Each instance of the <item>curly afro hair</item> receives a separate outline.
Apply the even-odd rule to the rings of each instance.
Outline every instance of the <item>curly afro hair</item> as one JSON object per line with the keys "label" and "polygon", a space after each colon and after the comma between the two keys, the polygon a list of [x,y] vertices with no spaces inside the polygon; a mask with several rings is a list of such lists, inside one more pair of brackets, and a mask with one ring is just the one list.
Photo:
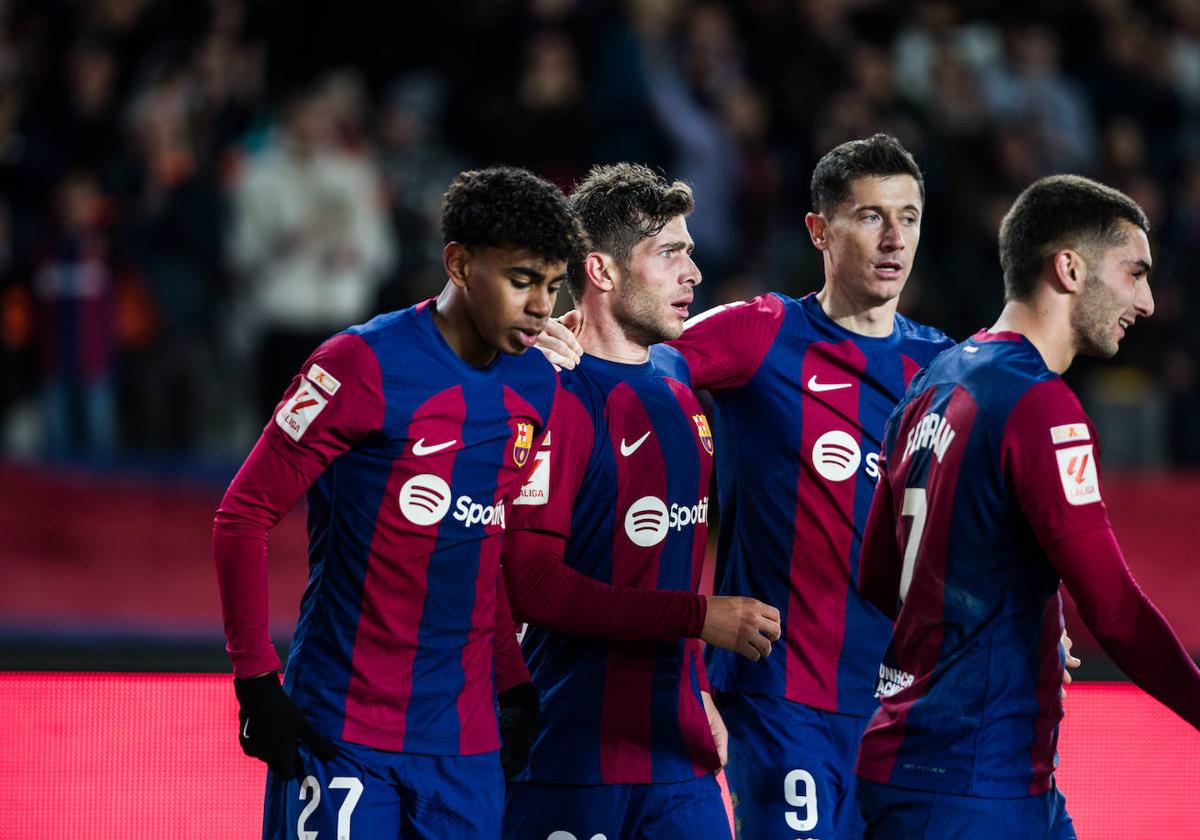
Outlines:
{"label": "curly afro hair", "polygon": [[573,263],[581,260],[589,250],[589,242],[576,216],[558,187],[526,170],[514,167],[497,166],[485,169],[464,171],[454,178],[443,198],[441,227],[444,243],[455,241],[470,247],[513,246],[527,250],[548,261]]}

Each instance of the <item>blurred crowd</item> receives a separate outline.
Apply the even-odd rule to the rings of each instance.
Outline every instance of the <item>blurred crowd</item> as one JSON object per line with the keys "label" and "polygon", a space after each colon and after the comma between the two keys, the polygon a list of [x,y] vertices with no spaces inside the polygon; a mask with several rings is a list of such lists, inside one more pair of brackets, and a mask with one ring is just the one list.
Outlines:
{"label": "blurred crowd", "polygon": [[320,340],[347,325],[434,293],[442,286],[438,217],[441,194],[455,171],[496,162],[524,165],[568,189],[594,162],[646,162],[694,185],[698,206],[690,221],[704,278],[699,304],[710,305],[774,289],[798,295],[820,286],[820,264],[803,227],[811,168],[822,152],[845,140],[884,130],[901,138],[927,173],[927,205],[919,258],[901,309],[960,338],[991,322],[1002,298],[995,239],[999,218],[1020,189],[1042,174],[1077,171],[1134,195],[1152,219],[1157,315],[1134,328],[1117,363],[1083,365],[1071,374],[1102,429],[1108,455],[1119,463],[1200,466],[1200,105],[1200,4],[1190,0],[1045,0],[1035,3],[932,0],[545,0],[394,4],[202,0],[37,0],[0,3],[0,447],[9,453],[98,460],[144,454],[241,456],[294,371]]}

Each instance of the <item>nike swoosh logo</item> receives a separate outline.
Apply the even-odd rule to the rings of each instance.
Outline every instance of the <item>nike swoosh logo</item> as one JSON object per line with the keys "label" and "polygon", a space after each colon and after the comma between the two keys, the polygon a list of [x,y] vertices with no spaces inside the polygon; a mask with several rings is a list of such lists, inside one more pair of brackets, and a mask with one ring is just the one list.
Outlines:
{"label": "nike swoosh logo", "polygon": [[807,381],[807,387],[814,392],[821,392],[844,389],[852,387],[852,383],[819,383],[815,374]]}
{"label": "nike swoosh logo", "polygon": [[634,453],[648,437],[651,431],[648,431],[644,434],[631,445],[626,445],[624,438],[621,439],[620,446],[621,454],[627,457]]}
{"label": "nike swoosh logo", "polygon": [[425,439],[421,438],[413,444],[412,451],[415,456],[422,456],[432,454],[442,451],[452,446],[457,443],[456,439],[438,444],[430,445],[425,445]]}
{"label": "nike swoosh logo", "polygon": [[247,719],[244,724],[242,732],[242,738],[249,741],[249,733],[248,729],[249,725],[249,719]]}

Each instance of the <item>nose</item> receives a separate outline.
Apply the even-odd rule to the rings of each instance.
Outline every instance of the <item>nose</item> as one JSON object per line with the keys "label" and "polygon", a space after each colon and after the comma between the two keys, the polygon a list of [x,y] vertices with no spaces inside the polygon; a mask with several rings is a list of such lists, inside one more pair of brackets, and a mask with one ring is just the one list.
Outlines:
{"label": "nose", "polygon": [[1135,309],[1141,317],[1149,317],[1154,314],[1155,306],[1152,292],[1148,283],[1139,283],[1137,292],[1135,293],[1134,304]]}
{"label": "nose", "polygon": [[526,301],[526,308],[527,313],[539,318],[548,318],[552,312],[557,292],[552,292],[547,285],[535,283],[531,288],[530,293]]}
{"label": "nose", "polygon": [[682,283],[693,286],[699,285],[702,281],[702,273],[692,257],[689,254],[687,267]]}
{"label": "nose", "polygon": [[882,251],[887,252],[891,252],[903,250],[906,246],[903,231],[898,221],[894,219],[887,221],[879,246]]}

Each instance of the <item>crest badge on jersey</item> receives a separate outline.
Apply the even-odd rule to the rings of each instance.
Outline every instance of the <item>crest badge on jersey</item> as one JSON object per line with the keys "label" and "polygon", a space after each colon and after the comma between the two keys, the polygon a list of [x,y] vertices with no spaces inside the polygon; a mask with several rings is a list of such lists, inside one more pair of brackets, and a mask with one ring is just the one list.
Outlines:
{"label": "crest badge on jersey", "polygon": [[1056,450],[1060,478],[1066,499],[1072,505],[1082,505],[1100,501],[1101,498],[1093,444],[1085,444],[1079,446],[1067,447]]}
{"label": "crest badge on jersey", "polygon": [[713,442],[711,430],[705,415],[702,413],[691,416],[695,423],[700,440],[706,451],[711,455],[713,454]]}
{"label": "crest badge on jersey", "polygon": [[516,438],[513,447],[513,459],[518,468],[524,467],[532,447],[534,427],[532,423],[524,421],[518,421],[516,425]]}

